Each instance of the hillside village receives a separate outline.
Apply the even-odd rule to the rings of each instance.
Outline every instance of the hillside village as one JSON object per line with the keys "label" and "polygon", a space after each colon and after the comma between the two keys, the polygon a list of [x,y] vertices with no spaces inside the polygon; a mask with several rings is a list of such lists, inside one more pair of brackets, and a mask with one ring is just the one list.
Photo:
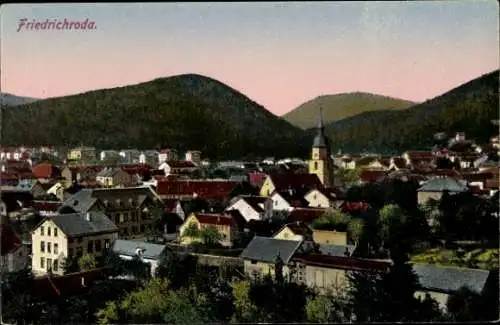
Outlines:
{"label": "hillside village", "polygon": [[[3,290],[3,319],[15,321],[29,316],[35,319],[50,319],[56,315],[61,322],[119,322],[130,317],[136,321],[153,322],[155,318],[140,317],[113,300],[130,293],[161,285],[164,278],[181,287],[182,278],[213,270],[217,281],[232,281],[233,291],[249,283],[253,290],[261,278],[306,288],[317,295],[302,304],[306,319],[285,318],[284,321],[374,320],[355,308],[336,318],[322,317],[310,310],[329,297],[341,305],[374,293],[357,294],[356,281],[370,281],[374,287],[406,266],[412,268],[417,280],[412,296],[428,310],[427,319],[484,320],[498,313],[498,278],[499,144],[497,135],[492,136],[489,145],[479,147],[461,131],[450,138],[437,137],[435,149],[408,151],[396,156],[334,154],[320,115],[309,161],[293,158],[277,160],[271,157],[257,161],[211,161],[199,151],[189,149],[183,156],[174,149],[152,150],[104,150],[83,146],[63,152],[50,148],[1,148],[1,218]],[[232,315],[214,316],[210,320],[257,321],[262,318],[245,318],[235,301]],[[75,301],[86,301],[88,312],[64,310]],[[271,308],[268,303],[254,301],[255,308]],[[470,313],[464,316],[463,304],[469,304]],[[111,311],[118,308],[124,315]],[[190,268],[187,261],[198,265]]]}

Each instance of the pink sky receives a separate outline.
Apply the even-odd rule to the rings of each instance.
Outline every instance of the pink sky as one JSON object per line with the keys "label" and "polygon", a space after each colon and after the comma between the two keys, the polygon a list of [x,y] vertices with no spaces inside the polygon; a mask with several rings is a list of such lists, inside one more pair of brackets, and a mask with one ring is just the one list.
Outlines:
{"label": "pink sky", "polygon": [[[238,90],[276,114],[280,115],[319,95],[359,91],[371,92],[416,101],[429,99],[492,70],[499,69],[498,3],[491,1],[464,1],[460,3],[443,2],[435,3],[335,3],[287,4],[271,7],[272,3],[256,5],[236,3],[225,6],[192,4],[123,5],[78,6],[58,5],[17,5],[1,6],[1,91],[23,96],[41,98],[56,97],[97,89],[128,85],[177,74],[198,73],[217,79]],[[68,17],[79,21],[88,16],[99,26],[95,31],[17,31],[19,18],[42,20],[55,17]]]}

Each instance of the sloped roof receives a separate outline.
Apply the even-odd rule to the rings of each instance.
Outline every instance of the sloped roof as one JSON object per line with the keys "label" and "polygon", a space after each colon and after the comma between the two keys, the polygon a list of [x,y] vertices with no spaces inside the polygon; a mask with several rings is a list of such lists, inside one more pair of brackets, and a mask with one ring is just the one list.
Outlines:
{"label": "sloped roof", "polygon": [[196,219],[200,222],[200,224],[220,225],[231,226],[236,226],[236,222],[235,221],[231,216],[223,214],[217,214],[199,213],[195,213],[194,215]]}
{"label": "sloped roof", "polygon": [[117,232],[118,230],[117,226],[106,216],[101,212],[86,212],[90,214],[90,220],[86,220],[86,214],[84,213],[59,214],[49,217],[48,219],[52,220],[61,230],[66,236],[71,236],[71,237],[104,232]]}
{"label": "sloped roof", "polygon": [[245,249],[241,254],[240,257],[245,259],[259,261],[269,263],[275,263],[278,254],[285,264],[289,262],[302,243],[301,241],[283,240],[265,237],[255,236]]}
{"label": "sloped roof", "polygon": [[345,245],[323,244],[319,244],[319,251],[320,251],[322,255],[335,256],[341,256],[339,257],[345,256],[346,251],[347,253],[349,258],[351,256],[354,251],[356,247],[355,245]]}
{"label": "sloped roof", "polygon": [[355,271],[363,271],[386,272],[390,269],[391,263],[373,260],[340,256],[330,256],[318,254],[301,254],[294,257],[294,260],[298,262],[303,264],[329,268],[341,269]]}
{"label": "sloped roof", "polygon": [[295,208],[289,213],[288,217],[288,221],[293,222],[299,221],[304,222],[311,222],[316,219],[320,217],[325,213],[326,209],[320,208]]}
{"label": "sloped roof", "polygon": [[61,176],[61,171],[55,166],[49,163],[42,163],[37,165],[32,168],[32,171],[36,178],[41,178],[52,179]]}
{"label": "sloped roof", "polygon": [[290,188],[294,189],[305,188],[311,189],[314,188],[321,188],[322,186],[321,182],[316,174],[299,174],[286,173],[282,174],[273,174],[268,176],[274,185],[276,191],[287,190]]}
{"label": "sloped roof", "polygon": [[240,183],[238,182],[214,180],[207,181],[205,180],[159,180],[157,184],[157,191],[158,195],[193,196],[195,193],[198,198],[213,199],[222,199],[228,197],[232,190],[237,187]]}
{"label": "sloped roof", "polygon": [[428,181],[421,186],[418,190],[420,192],[441,192],[445,191],[454,192],[463,192],[468,190],[467,186],[456,180],[452,178],[447,177],[445,178],[436,178]]}
{"label": "sloped roof", "polygon": [[118,254],[130,256],[135,256],[137,252],[137,248],[142,250],[142,256],[146,258],[152,259],[156,259],[160,258],[166,247],[166,245],[161,245],[137,241],[125,240],[121,240],[119,239],[114,242],[112,250]]}
{"label": "sloped roof", "polygon": [[84,213],[90,210],[97,200],[96,198],[92,196],[92,189],[82,189],[76,193],[63,203],[62,207],[67,206],[72,208],[76,211]]}
{"label": "sloped roof", "polygon": [[481,293],[491,272],[484,270],[432,265],[420,264],[413,264],[413,268],[419,279],[420,284],[424,289],[431,290],[435,290],[441,292],[454,292],[459,290],[463,286],[465,286],[477,293]]}

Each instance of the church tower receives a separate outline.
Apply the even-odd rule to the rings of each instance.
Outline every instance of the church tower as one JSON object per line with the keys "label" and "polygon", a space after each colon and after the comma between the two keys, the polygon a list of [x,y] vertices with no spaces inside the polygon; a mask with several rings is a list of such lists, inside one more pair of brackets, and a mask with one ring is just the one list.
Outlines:
{"label": "church tower", "polygon": [[312,148],[312,154],[311,159],[309,162],[309,173],[317,175],[324,187],[332,187],[334,182],[333,175],[333,164],[332,160],[330,156],[330,146],[329,139],[325,136],[324,131],[324,126],[323,119],[322,108],[320,108],[317,134],[314,140]]}

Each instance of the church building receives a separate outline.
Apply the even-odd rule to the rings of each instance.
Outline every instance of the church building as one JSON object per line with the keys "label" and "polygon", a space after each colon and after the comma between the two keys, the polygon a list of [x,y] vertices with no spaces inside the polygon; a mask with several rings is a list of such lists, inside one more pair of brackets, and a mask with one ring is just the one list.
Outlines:
{"label": "church building", "polygon": [[334,186],[333,163],[330,153],[330,144],[329,139],[325,136],[323,119],[322,108],[320,108],[317,134],[314,140],[312,148],[312,154],[311,159],[309,162],[309,173],[316,174],[325,188],[330,188]]}

